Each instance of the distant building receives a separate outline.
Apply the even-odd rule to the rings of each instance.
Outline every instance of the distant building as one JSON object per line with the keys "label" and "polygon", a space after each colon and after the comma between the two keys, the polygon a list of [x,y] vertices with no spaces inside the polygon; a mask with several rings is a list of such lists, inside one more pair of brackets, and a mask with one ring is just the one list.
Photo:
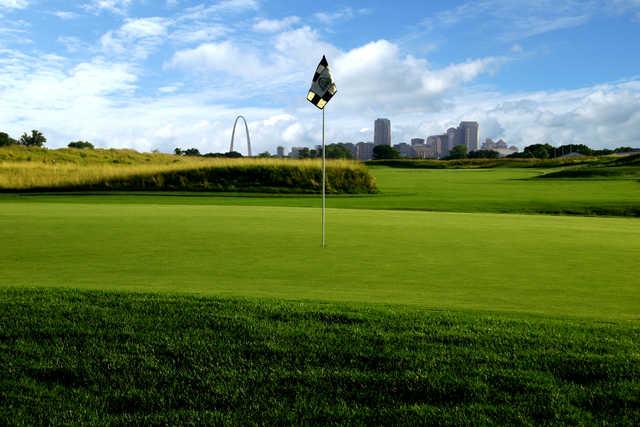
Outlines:
{"label": "distant building", "polygon": [[410,158],[415,157],[416,153],[412,145],[405,143],[400,143],[393,146],[393,147],[399,151],[401,157]]}
{"label": "distant building", "polygon": [[433,154],[433,158],[440,158],[445,157],[448,153],[449,149],[448,148],[448,136],[446,133],[441,135],[433,135],[428,137],[427,140],[426,145],[430,147]]}
{"label": "distant building", "polygon": [[285,148],[282,146],[278,146],[277,149],[277,156],[280,157],[284,157],[285,155]]}
{"label": "distant building", "polygon": [[425,143],[425,139],[421,138],[412,138],[411,140],[411,144],[412,146],[419,145],[424,145]]}
{"label": "distant building", "polygon": [[353,159],[357,159],[357,154],[356,145],[350,142],[339,142],[338,145],[342,146],[350,152]]}
{"label": "distant building", "polygon": [[371,160],[373,157],[373,151],[374,143],[370,142],[359,142],[355,145],[356,147],[356,159],[363,161]]}
{"label": "distant building", "polygon": [[452,127],[447,130],[447,145],[446,150],[443,151],[443,156],[447,157],[450,153],[450,152],[455,145],[456,143],[456,139],[457,129]]}
{"label": "distant building", "polygon": [[288,157],[296,159],[300,157],[300,151],[304,151],[303,150],[308,147],[292,147]]}
{"label": "distant building", "polygon": [[427,144],[422,145],[418,145],[411,147],[414,149],[417,158],[426,159],[434,159],[436,158],[436,154],[433,146],[427,143]]}
{"label": "distant building", "polygon": [[476,122],[462,121],[456,131],[456,145],[466,145],[468,152],[478,150],[479,142],[479,124]]}
{"label": "distant building", "polygon": [[374,127],[374,145],[386,145],[391,146],[391,129],[390,120],[385,118],[380,118],[375,120]]}
{"label": "distant building", "polygon": [[490,150],[495,151],[499,153],[500,157],[505,157],[512,154],[518,152],[517,147],[513,146],[509,147],[505,141],[501,139],[495,143],[491,138],[486,138],[485,142],[482,145],[481,150]]}

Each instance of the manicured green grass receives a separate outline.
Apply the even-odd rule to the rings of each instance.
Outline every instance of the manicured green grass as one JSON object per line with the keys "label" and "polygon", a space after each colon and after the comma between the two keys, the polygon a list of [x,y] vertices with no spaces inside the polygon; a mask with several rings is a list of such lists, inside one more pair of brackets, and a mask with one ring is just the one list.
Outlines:
{"label": "manicured green grass", "polygon": [[89,292],[0,290],[0,425],[36,425],[204,425],[304,425],[308,424],[373,425],[466,425],[490,424],[513,425],[637,425],[640,420],[640,352],[638,323],[562,320],[473,313],[430,311],[397,307],[223,299]]}
{"label": "manicured green grass", "polygon": [[[328,206],[334,208],[423,210],[428,211],[526,213],[629,216],[640,216],[640,182],[625,179],[593,180],[559,179],[532,179],[550,171],[546,169],[465,169],[423,170],[374,167],[369,169],[376,178],[379,194],[371,195],[329,195]],[[24,195],[0,195],[0,202],[29,201],[76,203],[176,204],[315,207],[321,206],[319,196],[282,196],[251,194],[211,194],[177,193],[154,194],[144,193],[115,193],[110,195]]]}
{"label": "manicured green grass", "polygon": [[0,213],[0,259],[0,286],[30,287],[34,286],[174,292],[295,299],[409,304],[436,308],[506,311],[638,320],[640,316],[640,285],[636,262],[640,257],[640,222],[634,218],[601,218],[531,215],[479,214],[331,209],[328,213],[328,249],[320,249],[320,211],[316,209],[226,206],[48,203],[3,203]]}
{"label": "manicured green grass", "polygon": [[320,249],[320,209],[318,196],[216,195],[204,194],[0,195],[0,425],[227,424],[429,424],[450,425],[473,424],[602,424],[637,425],[640,421],[640,280],[636,271],[640,252],[640,218],[528,215],[541,212],[632,216],[640,212],[640,183],[630,180],[532,179],[544,171],[529,169],[457,170],[414,170],[374,167],[381,194],[329,197],[328,248]]}

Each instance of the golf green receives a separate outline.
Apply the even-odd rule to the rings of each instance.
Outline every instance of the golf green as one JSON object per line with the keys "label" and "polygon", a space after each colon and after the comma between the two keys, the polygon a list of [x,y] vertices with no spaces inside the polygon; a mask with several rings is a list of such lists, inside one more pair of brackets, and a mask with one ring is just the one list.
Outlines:
{"label": "golf green", "polygon": [[320,210],[307,208],[186,205],[14,202],[5,199],[0,214],[0,260],[0,287],[59,287],[204,294],[375,303],[407,304],[432,308],[485,310],[616,319],[636,319],[640,317],[640,280],[635,272],[640,254],[640,220],[633,218],[604,218],[478,213],[458,213],[333,209],[328,212],[328,248],[320,249]]}

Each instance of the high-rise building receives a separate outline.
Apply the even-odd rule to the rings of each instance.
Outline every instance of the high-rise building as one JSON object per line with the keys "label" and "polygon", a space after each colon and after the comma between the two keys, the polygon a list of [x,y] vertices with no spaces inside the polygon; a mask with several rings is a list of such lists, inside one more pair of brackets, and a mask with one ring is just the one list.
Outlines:
{"label": "high-rise building", "polygon": [[449,151],[454,147],[456,143],[456,139],[457,129],[452,127],[447,130],[448,144],[448,149]]}
{"label": "high-rise building", "polygon": [[375,120],[374,129],[374,145],[386,145],[391,146],[391,129],[390,120],[385,118],[379,118]]}
{"label": "high-rise building", "polygon": [[446,133],[441,135],[432,135],[427,138],[426,145],[430,148],[431,156],[429,157],[436,158],[442,158],[447,156],[449,152],[448,145],[448,141],[449,137]]}
{"label": "high-rise building", "polygon": [[479,124],[475,122],[462,121],[459,126],[456,133],[456,145],[466,145],[468,153],[469,152],[478,150],[479,140]]}
{"label": "high-rise building", "polygon": [[421,138],[412,138],[411,140],[411,144],[412,146],[419,145],[424,145],[425,143],[425,139]]}
{"label": "high-rise building", "polygon": [[373,157],[373,150],[374,144],[370,142],[358,142],[356,145],[356,159],[363,161],[371,160]]}
{"label": "high-rise building", "polygon": [[284,157],[285,155],[285,148],[282,146],[278,146],[277,149],[277,156],[280,157]]}
{"label": "high-rise building", "polygon": [[401,157],[411,158],[416,156],[416,152],[413,148],[413,146],[403,142],[404,143],[395,144],[393,147],[399,151]]}

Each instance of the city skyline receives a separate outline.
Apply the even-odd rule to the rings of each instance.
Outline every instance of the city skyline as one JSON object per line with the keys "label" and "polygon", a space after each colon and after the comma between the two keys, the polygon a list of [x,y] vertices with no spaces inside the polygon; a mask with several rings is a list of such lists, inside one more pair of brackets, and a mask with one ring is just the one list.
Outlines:
{"label": "city skyline", "polygon": [[0,14],[5,25],[0,32],[0,64],[4,72],[0,80],[0,130],[16,136],[36,128],[48,135],[50,147],[61,147],[73,140],[90,140],[97,146],[169,151],[178,146],[192,145],[204,152],[221,152],[228,144],[234,119],[239,113],[248,118],[256,153],[281,145],[319,144],[321,131],[317,113],[305,100],[310,77],[319,59],[326,53],[339,91],[327,112],[327,139],[360,141],[373,131],[371,117],[389,117],[393,122],[393,140],[407,142],[414,136],[436,135],[466,119],[481,123],[479,139],[501,138],[520,147],[541,141],[555,144],[586,143],[594,147],[636,145],[640,138],[640,57],[636,41],[640,38],[640,5],[636,0],[536,1],[509,2],[505,0],[428,2],[406,1],[397,3],[340,1],[324,7],[306,0],[290,4],[259,0],[176,0],[161,2],[122,0],[69,2],[61,0],[0,1]]}

